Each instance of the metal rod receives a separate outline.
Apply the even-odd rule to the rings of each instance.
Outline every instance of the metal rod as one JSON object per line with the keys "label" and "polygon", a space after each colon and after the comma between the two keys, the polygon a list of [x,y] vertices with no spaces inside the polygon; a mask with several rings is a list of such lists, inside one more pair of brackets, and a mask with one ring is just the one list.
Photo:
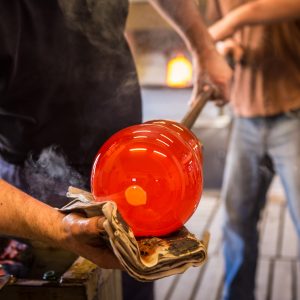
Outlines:
{"label": "metal rod", "polygon": [[183,118],[180,123],[189,129],[193,128],[192,127],[206,103],[210,98],[212,94],[212,88],[208,88],[207,90],[202,92],[199,96],[198,98],[193,105],[188,111]]}

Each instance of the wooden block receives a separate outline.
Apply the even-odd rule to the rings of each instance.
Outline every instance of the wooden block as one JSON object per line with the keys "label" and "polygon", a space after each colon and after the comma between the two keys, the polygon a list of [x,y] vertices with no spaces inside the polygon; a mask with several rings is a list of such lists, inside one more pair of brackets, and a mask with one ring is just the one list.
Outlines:
{"label": "wooden block", "polygon": [[81,257],[79,257],[65,273],[61,276],[60,281],[61,284],[75,284],[79,283],[80,284],[85,281],[89,279],[92,275],[93,276],[97,269],[97,266],[91,262]]}
{"label": "wooden block", "polygon": [[64,300],[86,300],[86,292],[84,286],[70,286],[62,288],[61,289],[58,285],[54,285],[53,283],[37,281],[24,281],[22,282],[18,280],[16,284],[4,287],[0,292],[0,299],[6,300],[36,300],[40,299],[45,300],[51,300],[55,299]]}
{"label": "wooden block", "polygon": [[87,260],[80,256],[67,271],[62,275],[60,280],[60,284],[64,286],[69,285],[73,286],[77,284],[82,285],[83,283],[86,289],[87,300],[104,299],[108,298],[113,299],[121,299],[121,276],[118,271],[103,269],[98,268],[95,264]]}
{"label": "wooden block", "polygon": [[12,284],[4,287],[0,292],[0,299],[23,300],[38,300],[36,299],[51,300],[55,299],[64,300],[92,300],[111,299],[122,300],[121,287],[121,276],[119,271],[107,270],[97,268],[94,264],[87,260],[80,257],[73,264],[61,277],[61,281],[55,281],[19,279]]}

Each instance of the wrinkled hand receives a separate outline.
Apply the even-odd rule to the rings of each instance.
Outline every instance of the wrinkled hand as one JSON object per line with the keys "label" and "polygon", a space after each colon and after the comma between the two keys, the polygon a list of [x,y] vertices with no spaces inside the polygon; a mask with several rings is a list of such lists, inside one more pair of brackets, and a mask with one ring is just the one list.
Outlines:
{"label": "wrinkled hand", "polygon": [[100,267],[106,269],[122,269],[122,268],[118,260],[110,249],[102,243],[99,237],[100,233],[104,231],[103,227],[103,223],[106,218],[101,217],[97,217],[87,218],[75,213],[72,213],[65,216],[62,221],[63,225],[64,235],[66,236],[62,242],[62,246],[66,249],[88,259]]}
{"label": "wrinkled hand", "polygon": [[232,71],[231,69],[223,57],[215,50],[213,50],[206,56],[205,60],[200,61],[200,59],[195,55],[193,59],[194,71],[194,86],[191,98],[189,102],[192,106],[196,102],[198,98],[202,91],[212,87],[212,91],[213,89],[211,100],[215,101],[218,106],[221,106],[225,104],[229,101],[230,87],[232,75]]}

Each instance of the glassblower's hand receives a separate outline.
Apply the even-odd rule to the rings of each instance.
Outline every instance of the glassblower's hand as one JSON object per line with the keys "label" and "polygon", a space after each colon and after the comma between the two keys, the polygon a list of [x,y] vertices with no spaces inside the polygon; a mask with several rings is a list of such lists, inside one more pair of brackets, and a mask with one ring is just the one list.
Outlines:
{"label": "glassblower's hand", "polygon": [[211,98],[219,107],[225,104],[229,101],[229,96],[232,73],[231,69],[223,57],[215,50],[208,52],[205,60],[200,62],[200,59],[195,55],[193,60],[194,70],[194,85],[192,95],[189,102],[192,106],[203,90],[208,89],[206,88],[211,87],[213,91]]}
{"label": "glassblower's hand", "polygon": [[62,219],[62,223],[65,237],[62,241],[62,247],[88,259],[97,265],[102,268],[109,269],[122,269],[122,268],[118,260],[113,253],[111,249],[101,243],[100,234],[104,231],[103,224],[105,218],[101,217],[95,217],[87,218],[78,214],[72,213],[67,215]]}
{"label": "glassblower's hand", "polygon": [[[104,217],[96,217],[88,218],[82,215],[72,213],[66,215],[54,208],[32,197],[6,182],[0,179],[0,233],[11,236],[15,236],[28,239],[40,241],[56,247],[60,247],[86,258],[103,268],[122,268],[112,251],[105,245],[101,244],[100,234],[104,231],[103,225]],[[21,250],[12,244],[14,249]],[[1,259],[7,259],[6,254]]]}

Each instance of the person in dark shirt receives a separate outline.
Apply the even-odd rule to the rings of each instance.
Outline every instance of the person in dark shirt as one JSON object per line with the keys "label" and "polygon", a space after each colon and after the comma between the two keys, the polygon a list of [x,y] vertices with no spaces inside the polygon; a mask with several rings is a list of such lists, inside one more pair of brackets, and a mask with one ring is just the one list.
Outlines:
{"label": "person in dark shirt", "polygon": [[[62,192],[51,191],[51,195],[38,195],[42,187],[34,188],[32,182],[32,168],[47,164],[51,166],[52,160],[58,160],[56,153],[63,157],[68,165],[78,173],[76,180],[80,174],[85,186],[90,185],[87,181],[93,160],[99,148],[112,134],[125,127],[142,122],[141,97],[134,63],[124,36],[124,30],[128,9],[128,2],[116,0],[82,2],[77,0],[42,1],[27,0],[21,1],[0,2],[0,155],[3,165],[1,177],[44,201]],[[193,54],[197,79],[193,95],[194,99],[201,88],[201,82],[205,76],[220,87],[220,92],[224,97],[231,73],[224,61],[216,52],[193,1],[189,1],[183,5],[181,1],[153,0],[154,6],[168,13],[167,17],[185,39]],[[51,177],[51,173],[46,173],[44,177]],[[63,186],[57,187],[65,192]]]}
{"label": "person in dark shirt", "polygon": [[[0,1],[0,177],[33,197],[53,206],[62,206],[66,201],[64,196],[69,185],[89,189],[90,172],[94,158],[100,146],[113,134],[122,128],[142,122],[140,91],[134,63],[124,35],[124,29],[128,11],[128,0],[81,1],[77,0],[47,0],[43,1],[31,0]],[[215,87],[217,98],[227,99],[229,80],[232,72],[223,59],[216,51],[209,35],[203,23],[194,0],[152,0],[151,2],[170,22],[187,43],[193,57],[195,74],[195,81],[192,100],[196,99],[204,84],[208,82]]]}

